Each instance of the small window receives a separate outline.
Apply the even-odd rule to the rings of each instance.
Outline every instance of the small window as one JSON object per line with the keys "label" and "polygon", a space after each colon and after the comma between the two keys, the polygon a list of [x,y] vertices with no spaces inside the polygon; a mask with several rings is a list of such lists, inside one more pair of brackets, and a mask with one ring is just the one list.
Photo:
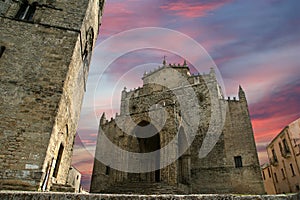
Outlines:
{"label": "small window", "polygon": [[14,17],[21,20],[23,20],[32,21],[34,13],[35,13],[37,4],[35,1],[33,4],[28,4],[28,2],[26,2],[21,5],[19,10],[16,16]]}
{"label": "small window", "polygon": [[263,180],[266,180],[265,174],[263,170]]}
{"label": "small window", "polygon": [[239,168],[243,167],[242,162],[242,157],[240,156],[235,156],[234,158],[235,164],[235,168]]}
{"label": "small window", "polygon": [[268,175],[270,179],[271,177],[271,175],[269,167],[268,169]]}
{"label": "small window", "polygon": [[284,147],[285,153],[290,153],[290,150],[288,145],[286,139],[284,139],[282,140]]}
{"label": "small window", "polygon": [[299,185],[296,185],[296,191],[299,191],[300,190]]}
{"label": "small window", "polygon": [[283,155],[283,151],[281,142],[279,142],[279,146],[282,157]]}
{"label": "small window", "polygon": [[278,183],[278,181],[277,174],[275,172],[274,175],[276,183]]}
{"label": "small window", "polygon": [[79,179],[79,175],[77,175],[76,178],[77,181]]}
{"label": "small window", "polygon": [[5,46],[0,46],[0,58],[1,58],[5,50]]}
{"label": "small window", "polygon": [[272,153],[274,161],[274,162],[278,162],[278,160],[274,149],[272,149]]}
{"label": "small window", "polygon": [[283,179],[285,179],[285,174],[283,168],[281,168],[281,172],[282,172]]}
{"label": "small window", "polygon": [[69,133],[68,127],[67,123],[65,128],[66,130],[65,129],[67,137],[68,137]]}
{"label": "small window", "polygon": [[110,167],[108,166],[106,166],[106,169],[105,174],[108,175],[110,174]]}
{"label": "small window", "polygon": [[64,147],[61,143],[60,145],[57,158],[56,160],[55,169],[54,167],[53,177],[57,178],[58,172],[62,158]]}
{"label": "small window", "polygon": [[294,165],[290,164],[291,172],[292,172],[292,176],[295,176],[295,172],[294,171],[293,166]]}

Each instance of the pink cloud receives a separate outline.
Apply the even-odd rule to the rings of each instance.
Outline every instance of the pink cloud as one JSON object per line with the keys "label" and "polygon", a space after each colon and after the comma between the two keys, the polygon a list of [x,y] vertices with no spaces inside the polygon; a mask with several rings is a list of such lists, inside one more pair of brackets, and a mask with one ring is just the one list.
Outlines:
{"label": "pink cloud", "polygon": [[200,2],[197,2],[189,3],[181,1],[177,2],[173,2],[166,5],[160,6],[160,8],[168,11],[172,12],[172,14],[188,18],[191,18],[202,17],[206,15],[210,12],[217,9],[225,4],[229,2],[231,2],[231,0],[224,0],[222,1],[213,1],[204,3]]}
{"label": "pink cloud", "polygon": [[102,22],[102,27],[100,32],[100,36],[105,38],[119,32],[139,27],[154,26],[159,26],[160,22],[161,22],[160,17],[157,6],[151,2],[147,3],[148,2],[142,2],[136,1],[132,3],[127,1],[121,2],[107,1],[106,4]]}

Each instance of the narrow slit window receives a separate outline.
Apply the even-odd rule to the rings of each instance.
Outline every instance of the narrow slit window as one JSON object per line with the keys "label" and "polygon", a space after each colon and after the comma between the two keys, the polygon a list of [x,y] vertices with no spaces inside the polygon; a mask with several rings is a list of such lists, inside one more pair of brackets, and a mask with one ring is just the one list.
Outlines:
{"label": "narrow slit window", "polygon": [[274,149],[272,149],[272,153],[274,161],[274,162],[278,162],[278,160]]}
{"label": "narrow slit window", "polygon": [[285,179],[285,174],[283,168],[281,168],[281,172],[282,172],[283,179]]}
{"label": "narrow slit window", "polygon": [[0,46],[0,58],[1,58],[5,50],[5,46]]}
{"label": "narrow slit window", "polygon": [[275,172],[274,175],[276,183],[278,183],[278,181],[277,174]]}
{"label": "narrow slit window", "polygon": [[60,145],[60,149],[59,147],[58,155],[56,160],[55,169],[54,167],[53,177],[57,178],[60,165],[62,158],[64,147],[61,143]]}
{"label": "narrow slit window", "polygon": [[271,177],[271,175],[269,167],[268,169],[268,175],[270,179]]}
{"label": "narrow slit window", "polygon": [[279,146],[282,157],[284,155],[282,146],[280,142],[279,141]]}
{"label": "narrow slit window", "polygon": [[294,165],[290,164],[291,172],[292,172],[292,176],[295,176],[295,172],[294,171],[293,166]]}

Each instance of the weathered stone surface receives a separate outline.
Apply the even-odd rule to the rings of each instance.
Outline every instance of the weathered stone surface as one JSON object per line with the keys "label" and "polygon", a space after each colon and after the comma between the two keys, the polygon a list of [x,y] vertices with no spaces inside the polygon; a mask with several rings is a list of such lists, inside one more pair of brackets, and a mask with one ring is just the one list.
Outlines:
{"label": "weathered stone surface", "polygon": [[[239,91],[239,99],[224,99],[223,95],[213,70],[203,75],[190,75],[188,68],[185,64],[181,66],[165,65],[153,72],[143,75],[143,87],[128,91],[123,89],[121,100],[121,112],[115,119],[107,120],[104,114],[101,119],[90,192],[105,192],[105,189],[120,183],[129,184],[136,181],[161,182],[180,188],[187,193],[229,193],[252,194],[264,194],[264,191],[253,133],[245,94],[241,87]],[[151,152],[166,146],[175,138],[175,143],[169,152],[160,151],[156,160],[140,161],[137,166],[145,166],[152,169],[154,165],[161,166],[161,160],[175,158],[181,153],[180,158],[159,170],[145,173],[128,173],[121,170],[111,169],[100,162],[102,157],[109,157],[111,162],[120,166],[127,166],[136,160],[136,157],[129,158],[121,153],[117,154],[108,147],[104,139],[105,136],[118,147],[129,152],[144,153]],[[216,137],[216,143],[207,156],[199,157],[199,149],[210,149],[206,137],[211,129],[210,139]],[[186,146],[191,134],[195,134],[195,138],[189,147],[183,153],[182,146]],[[235,160],[236,156],[241,156],[242,162],[242,167],[236,167]],[[158,133],[155,136],[145,139],[140,136],[150,132]],[[141,127],[150,127],[143,132]],[[224,127],[220,125],[224,118]],[[220,132],[220,136],[216,135]]]}
{"label": "weathered stone surface", "polygon": [[74,200],[300,200],[300,194],[280,195],[235,195],[229,194],[223,195],[217,194],[213,195],[206,194],[208,195],[166,195],[134,195],[112,194],[88,194],[56,193],[52,192],[42,193],[34,192],[36,193],[24,192],[0,191],[0,199],[3,200],[47,200],[59,200],[63,199]]}
{"label": "weathered stone surface", "polygon": [[[97,36],[99,23],[102,13],[103,1],[86,0],[66,1],[50,1],[36,0],[37,5],[32,20],[16,19],[16,15],[21,7],[22,1],[5,0],[0,2],[0,45],[5,46],[5,50],[0,60],[0,157],[0,189],[32,190],[49,189],[52,183],[65,184],[71,161],[74,140],[83,96],[90,58]],[[58,159],[59,149],[62,144],[63,148],[60,165],[58,169],[57,177],[53,177],[54,169]]]}

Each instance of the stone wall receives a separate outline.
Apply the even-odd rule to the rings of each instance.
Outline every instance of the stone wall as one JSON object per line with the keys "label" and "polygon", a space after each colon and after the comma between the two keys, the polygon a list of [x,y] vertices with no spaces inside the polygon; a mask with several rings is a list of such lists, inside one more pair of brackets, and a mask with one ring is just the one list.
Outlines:
{"label": "stone wall", "polygon": [[[0,45],[5,46],[5,50],[0,60],[0,90],[1,94],[0,103],[0,189],[38,190],[49,189],[52,183],[65,184],[71,161],[74,140],[84,92],[90,58],[96,40],[102,12],[103,1],[89,1],[83,0],[71,1],[56,1],[51,3],[39,0],[32,20],[15,19],[16,14],[21,7],[21,2],[6,0],[0,3],[6,7],[0,10]],[[57,168],[59,149],[62,145],[63,147],[59,168]],[[58,175],[53,177],[55,167],[58,169]]]}
{"label": "stone wall", "polygon": [[166,200],[253,200],[300,200],[300,194],[280,195],[229,195],[231,194],[223,195],[217,195],[219,194],[213,195],[133,195],[111,194],[85,194],[63,193],[50,193],[52,192],[42,193],[19,192],[5,191],[0,191],[0,200],[10,200],[33,199],[46,199],[50,200],[55,199],[83,200],[91,200],[89,199],[98,200],[112,200],[110,199],[119,200],[151,200],[155,199]]}
{"label": "stone wall", "polygon": [[[91,187],[91,192],[105,192],[105,188],[118,182],[126,181],[144,181],[144,174],[136,174],[139,178],[131,180],[132,174],[113,170],[106,174],[107,167],[96,159],[109,155],[114,163],[120,163],[126,165],[136,158],[126,160],[120,155],[116,156],[107,146],[100,133],[104,133],[110,141],[124,150],[141,153],[140,140],[136,138],[135,127],[144,123],[154,124],[159,133],[159,143],[161,148],[167,145],[174,139],[178,139],[175,133],[182,131],[183,140],[190,141],[194,133],[195,137],[191,145],[179,159],[160,169],[160,181],[181,188],[187,193],[230,193],[253,194],[265,194],[260,172],[260,168],[245,94],[240,87],[239,92],[239,99],[224,99],[222,92],[218,84],[213,69],[208,74],[200,75],[191,75],[187,66],[169,66],[165,65],[152,72],[144,74],[142,87],[129,91],[123,90],[121,100],[121,113],[114,119],[106,120],[105,116],[101,117]],[[181,142],[176,142],[168,153],[160,151],[160,160],[167,158],[175,158],[179,153]],[[242,166],[236,167],[235,157],[240,157]],[[199,150],[203,150],[200,158]],[[207,150],[208,154],[202,153]],[[140,166],[145,164],[141,161]],[[164,114],[167,118],[163,119]],[[151,177],[148,181],[152,182]]]}

